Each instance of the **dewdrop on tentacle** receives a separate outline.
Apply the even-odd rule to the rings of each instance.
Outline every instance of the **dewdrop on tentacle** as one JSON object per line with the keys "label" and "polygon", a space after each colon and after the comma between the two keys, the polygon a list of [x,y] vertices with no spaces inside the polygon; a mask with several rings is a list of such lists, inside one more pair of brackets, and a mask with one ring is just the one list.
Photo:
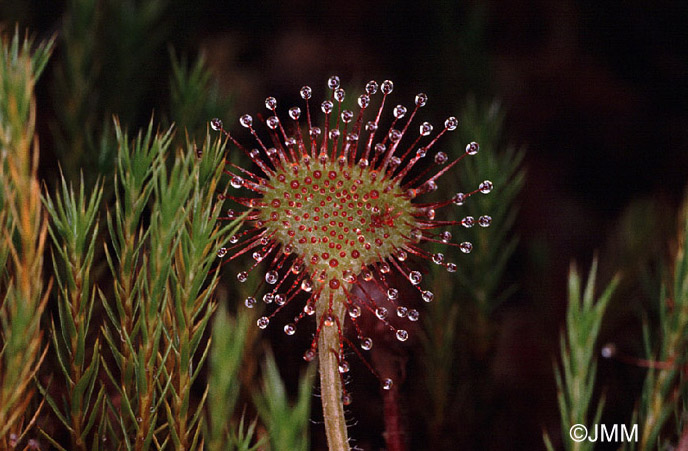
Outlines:
{"label": "dewdrop on tentacle", "polygon": [[[253,308],[261,298],[269,310],[256,323],[263,330],[288,303],[302,303],[299,315],[285,319],[283,329],[287,336],[295,335],[303,318],[316,315],[316,332],[310,348],[305,351],[304,359],[311,362],[316,356],[319,335],[323,327],[337,327],[340,339],[338,357],[340,374],[348,373],[349,365],[344,356],[344,344],[349,345],[366,362],[360,351],[372,350],[373,340],[364,333],[357,319],[362,315],[372,315],[402,343],[411,336],[405,328],[392,325],[418,321],[422,313],[407,306],[402,293],[415,288],[423,302],[433,302],[434,294],[423,284],[423,261],[444,267],[450,274],[457,271],[457,263],[448,261],[442,252],[431,253],[423,248],[427,242],[456,247],[464,253],[472,252],[472,243],[455,241],[448,229],[458,225],[488,227],[491,222],[491,216],[465,217],[459,221],[442,220],[443,211],[463,205],[475,193],[488,194],[494,187],[488,179],[469,193],[457,193],[443,201],[422,203],[423,195],[437,190],[440,179],[462,159],[479,151],[479,143],[468,143],[463,153],[453,160],[444,152],[436,151],[435,146],[440,137],[458,128],[458,119],[450,116],[440,127],[424,121],[412,123],[429,98],[421,92],[406,106],[399,104],[387,110],[394,87],[391,81],[367,82],[364,93],[355,98],[359,109],[349,110],[342,105],[347,95],[337,76],[327,80],[328,96],[320,103],[312,101],[313,91],[308,85],[299,89],[303,104],[283,107],[274,96],[265,99],[266,116],[245,114],[238,118],[239,125],[253,136],[253,144],[245,147],[229,133],[219,119],[210,120],[211,129],[225,133],[232,146],[244,153],[253,163],[254,170],[234,165],[230,154],[225,170],[231,189],[222,197],[244,207],[244,230],[230,238],[229,246],[216,251],[223,265],[246,253],[254,260],[236,274],[238,282],[245,282],[252,273],[260,272],[262,295],[256,293],[245,300],[246,307]],[[378,292],[385,294],[387,306],[378,305],[370,290],[371,285]],[[359,339],[357,345],[344,338],[344,328],[351,328]],[[381,382],[382,388],[390,390],[394,381],[376,373]],[[333,302],[340,302],[347,315],[337,317]],[[230,210],[224,219],[231,220],[241,217],[241,212]],[[351,402],[351,396],[344,389],[343,401]],[[403,277],[391,277],[394,271]]]}

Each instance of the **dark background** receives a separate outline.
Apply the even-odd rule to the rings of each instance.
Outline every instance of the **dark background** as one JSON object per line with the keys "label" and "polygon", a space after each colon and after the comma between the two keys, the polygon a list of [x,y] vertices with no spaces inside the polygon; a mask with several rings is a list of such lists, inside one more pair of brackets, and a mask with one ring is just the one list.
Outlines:
{"label": "dark background", "polygon": [[[558,437],[558,414],[552,369],[566,300],[565,278],[572,259],[585,267],[599,250],[604,284],[618,269],[631,276],[622,284],[602,339],[626,344],[630,353],[642,353],[638,311],[649,302],[633,278],[642,265],[658,266],[670,247],[674,220],[688,177],[688,3],[678,0],[579,1],[567,0],[462,2],[360,1],[229,2],[198,0],[195,2],[169,1],[150,36],[157,44],[129,80],[113,80],[112,90],[119,83],[140,83],[140,107],[110,113],[128,115],[130,126],[146,124],[152,109],[163,109],[170,69],[167,45],[190,57],[203,50],[223,92],[232,98],[235,116],[260,111],[265,96],[273,95],[285,103],[296,102],[300,85],[312,85],[319,99],[328,75],[339,74],[345,87],[388,78],[394,80],[397,99],[425,90],[431,100],[423,113],[439,118],[459,111],[469,97],[485,102],[499,99],[506,114],[506,141],[527,148],[525,163],[527,171],[515,233],[521,238],[507,277],[518,281],[519,289],[495,314],[499,329],[491,370],[497,402],[489,408],[489,419],[464,445],[479,443],[491,449],[540,448],[543,427]],[[42,39],[59,31],[67,3],[47,1],[1,2],[0,23],[8,33],[16,22]],[[644,372],[612,362],[602,362],[600,369],[601,385],[607,388],[609,422],[627,423]],[[352,409],[356,425],[352,431],[361,446],[380,446],[380,417],[374,404],[363,402],[365,388],[358,388],[360,394]],[[57,107],[50,100],[51,66],[39,85],[39,123],[46,174],[53,168],[49,125]],[[322,429],[314,425],[314,447],[322,446]],[[411,443],[421,450],[423,437],[415,436],[411,425]],[[634,253],[626,253],[629,239],[639,243]],[[414,405],[406,405],[408,420],[413,425]],[[354,372],[362,387],[368,376]]]}

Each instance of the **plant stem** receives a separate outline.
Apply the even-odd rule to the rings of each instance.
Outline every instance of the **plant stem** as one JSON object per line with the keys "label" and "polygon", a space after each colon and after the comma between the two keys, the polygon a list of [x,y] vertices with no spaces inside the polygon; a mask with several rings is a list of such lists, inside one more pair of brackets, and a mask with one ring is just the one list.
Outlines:
{"label": "plant stem", "polygon": [[[318,346],[321,393],[321,399],[329,450],[349,450],[346,421],[343,408],[341,380],[339,373],[339,366],[338,355],[340,347],[340,340],[338,327],[334,324],[329,326],[325,325],[321,328]],[[345,296],[339,290],[335,292],[330,304],[330,291],[325,289],[316,305],[317,317],[319,318],[331,311],[332,316],[340,319],[340,324],[343,323],[345,312],[345,299],[338,299]]]}
{"label": "plant stem", "polygon": [[[402,424],[400,409],[400,397],[398,385],[396,383],[389,392],[383,393],[385,429],[385,440],[388,451],[406,451],[405,440],[405,431]],[[397,378],[396,382],[400,382]]]}
{"label": "plant stem", "polygon": [[682,432],[680,440],[677,448],[675,449],[678,451],[688,451],[688,425],[685,425],[683,432]]}

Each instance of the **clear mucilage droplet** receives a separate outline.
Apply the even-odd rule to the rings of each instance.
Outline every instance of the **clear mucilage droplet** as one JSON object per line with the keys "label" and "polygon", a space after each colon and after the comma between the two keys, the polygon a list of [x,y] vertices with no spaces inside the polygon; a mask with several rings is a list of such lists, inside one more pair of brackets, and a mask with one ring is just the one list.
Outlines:
{"label": "clear mucilage droplet", "polygon": [[445,126],[449,131],[453,131],[457,128],[458,124],[458,122],[457,118],[453,116],[445,120]]}
{"label": "clear mucilage droplet", "polygon": [[350,366],[348,362],[346,360],[342,359],[343,360],[340,360],[338,367],[339,372],[342,374],[348,373],[350,370]]}
{"label": "clear mucilage droplet", "polygon": [[244,303],[247,308],[253,308],[257,302],[256,299],[253,297],[250,296],[245,299]]}
{"label": "clear mucilage droplet", "polygon": [[395,142],[400,140],[402,136],[402,134],[399,130],[393,129],[391,129],[388,134],[389,138],[392,142]]}
{"label": "clear mucilage droplet", "polygon": [[366,84],[366,88],[365,88],[368,95],[373,95],[377,93],[379,87],[377,82],[373,80],[371,80]]}
{"label": "clear mucilage droplet", "polygon": [[371,272],[368,268],[362,270],[361,275],[364,281],[369,281],[373,280],[374,277],[372,271]]}
{"label": "clear mucilage droplet", "polygon": [[420,135],[425,136],[429,136],[433,129],[433,127],[429,122],[425,122],[420,125],[419,130]]}
{"label": "clear mucilage droplet", "polygon": [[402,342],[407,340],[409,335],[407,331],[403,329],[398,329],[396,332],[396,337],[399,341],[403,341]]}
{"label": "clear mucilage droplet", "polygon": [[241,177],[237,176],[233,176],[231,179],[230,183],[233,188],[237,189],[242,187],[244,182],[244,181]]}
{"label": "clear mucilage droplet", "polygon": [[459,246],[461,251],[465,253],[469,253],[472,251],[473,247],[472,243],[468,242],[462,242]]}
{"label": "clear mucilage droplet", "polygon": [[426,290],[422,292],[422,297],[423,301],[428,303],[433,301],[434,299],[434,295],[431,291],[427,290]]}
{"label": "clear mucilage droplet", "polygon": [[446,153],[442,152],[438,152],[435,156],[434,159],[435,163],[439,165],[443,165],[448,161],[448,157]]}
{"label": "clear mucilage droplet", "polygon": [[300,93],[301,97],[305,100],[310,99],[312,95],[312,89],[308,86],[303,86],[300,91]]}
{"label": "clear mucilage droplet", "polygon": [[393,114],[396,119],[400,119],[404,117],[407,111],[405,107],[401,105],[397,105],[393,110]]}
{"label": "clear mucilage droplet", "polygon": [[285,334],[290,335],[290,336],[295,334],[296,330],[296,328],[295,324],[291,323],[289,323],[284,326],[284,330]]}
{"label": "clear mucilage droplet", "polygon": [[237,277],[238,281],[243,283],[244,282],[248,279],[248,275],[246,271],[242,271],[237,274]]}
{"label": "clear mucilage droplet", "polygon": [[391,390],[393,383],[392,379],[388,378],[387,378],[383,380],[382,384],[382,388],[385,390]]}
{"label": "clear mucilage droplet", "polygon": [[416,285],[420,284],[422,280],[422,276],[420,272],[418,271],[411,271],[408,277],[411,284]]}
{"label": "clear mucilage droplet", "polygon": [[482,227],[489,227],[491,223],[492,219],[490,216],[484,215],[482,216],[480,216],[478,220],[478,224]]}
{"label": "clear mucilage droplet", "polygon": [[432,180],[428,180],[430,181],[425,182],[422,187],[424,192],[432,192],[436,191],[438,187],[436,183]]}
{"label": "clear mucilage droplet", "polygon": [[210,122],[210,124],[211,128],[215,131],[221,131],[223,126],[223,125],[222,121],[218,118],[213,118]]}
{"label": "clear mucilage droplet", "polygon": [[612,343],[606,343],[602,348],[600,352],[601,356],[604,358],[611,358],[615,356],[617,352],[616,344]]}
{"label": "clear mucilage droplet", "polygon": [[493,185],[491,181],[487,180],[485,180],[479,186],[480,193],[487,194],[493,189]]}
{"label": "clear mucilage droplet", "polygon": [[464,204],[466,197],[467,196],[463,193],[457,193],[453,196],[452,201],[455,205],[460,206]]}
{"label": "clear mucilage droplet", "polygon": [[305,361],[309,362],[313,360],[314,360],[315,356],[316,356],[316,352],[314,349],[310,348],[305,352],[303,357]]}
{"label": "clear mucilage droplet", "polygon": [[461,224],[466,228],[470,228],[474,226],[475,224],[475,220],[473,216],[467,216],[462,219]]}
{"label": "clear mucilage droplet", "polygon": [[384,307],[378,307],[375,311],[375,315],[380,319],[382,320],[386,318],[388,314],[388,312],[386,308]]}
{"label": "clear mucilage droplet", "polygon": [[418,321],[419,317],[420,316],[418,311],[415,309],[410,309],[407,314],[407,316],[410,321],[414,322]]}
{"label": "clear mucilage droplet", "polygon": [[270,129],[274,129],[273,130],[277,128],[279,124],[279,118],[276,116],[271,116],[266,120],[266,124]]}
{"label": "clear mucilage droplet", "polygon": [[294,120],[298,120],[301,114],[301,109],[298,107],[293,107],[289,109],[289,116]]}
{"label": "clear mucilage droplet", "polygon": [[424,93],[419,93],[418,95],[417,93],[415,100],[415,104],[420,107],[422,107],[426,105],[428,98],[426,94]]}
{"label": "clear mucilage droplet", "polygon": [[248,114],[245,114],[240,117],[239,121],[242,126],[246,128],[247,128],[251,127],[252,123],[252,116]]}
{"label": "clear mucilage droplet", "polygon": [[301,289],[306,292],[311,292],[313,288],[313,284],[311,280],[310,282],[310,279],[304,279],[301,284]]}
{"label": "clear mucilage droplet", "polygon": [[322,102],[321,107],[322,112],[326,114],[330,114],[332,112],[333,108],[333,104],[331,101],[327,100]]}
{"label": "clear mucilage droplet", "polygon": [[223,247],[222,247],[217,250],[217,255],[219,258],[223,258],[226,255],[228,251],[227,248]]}
{"label": "clear mucilage droplet", "polygon": [[264,316],[257,320],[257,324],[259,328],[264,329],[269,325],[269,318]]}
{"label": "clear mucilage droplet", "polygon": [[277,271],[273,270],[271,270],[266,273],[265,278],[266,282],[271,285],[275,284],[278,280],[278,275]]}
{"label": "clear mucilage droplet", "polygon": [[388,95],[389,94],[393,91],[393,82],[390,80],[384,80],[381,86],[381,90],[384,94]]}
{"label": "clear mucilage droplet", "polygon": [[345,270],[342,275],[343,280],[348,283],[354,283],[356,280],[356,276],[352,270]]}
{"label": "clear mucilage droplet", "polygon": [[265,101],[265,105],[266,109],[271,110],[275,110],[277,105],[277,99],[276,101],[275,97],[267,97]]}
{"label": "clear mucilage droplet", "polygon": [[340,79],[338,76],[334,75],[328,79],[328,87],[333,90],[339,88],[340,84]]}
{"label": "clear mucilage droplet", "polygon": [[478,153],[479,149],[479,144],[475,142],[471,142],[466,146],[465,151],[465,152],[470,155],[474,155]]}
{"label": "clear mucilage droplet", "polygon": [[344,100],[345,96],[345,90],[341,88],[337,88],[334,92],[334,97],[338,102],[342,102]]}
{"label": "clear mucilage droplet", "polygon": [[392,300],[396,300],[398,297],[399,293],[397,289],[393,288],[389,288],[387,292],[387,295],[388,299]]}

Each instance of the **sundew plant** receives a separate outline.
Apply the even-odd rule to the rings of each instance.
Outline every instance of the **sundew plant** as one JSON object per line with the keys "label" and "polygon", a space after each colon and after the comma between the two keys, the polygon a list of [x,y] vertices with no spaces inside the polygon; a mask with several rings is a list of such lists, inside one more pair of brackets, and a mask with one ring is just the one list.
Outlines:
{"label": "sundew plant", "polygon": [[[559,67],[569,70],[590,68],[575,48],[596,40],[567,33],[538,33],[512,58],[496,43],[494,7],[410,2],[367,12],[365,21],[334,4],[234,3],[230,9],[213,2],[71,0],[66,2],[0,2],[0,450],[688,449],[688,200],[655,198],[648,178],[657,168],[617,179],[615,159],[602,151],[581,162],[584,129],[604,130],[604,147],[612,141],[634,147],[591,108],[614,97],[624,97],[617,124],[645,96],[606,96],[606,83],[575,101],[563,94],[557,101],[567,105],[540,103],[558,84],[601,74],[610,83],[618,72],[598,69],[549,80]],[[604,424],[638,431],[635,440],[603,444],[577,439]],[[543,140],[533,140],[532,152],[507,144],[529,124]],[[522,76],[538,83],[506,96],[504,109],[490,82],[521,86]],[[607,204],[610,190],[625,196],[649,192],[647,200]],[[604,218],[586,207],[586,194],[597,193],[604,204]],[[635,84],[647,76],[624,79],[623,89],[608,92],[637,93]],[[546,53],[544,64],[522,57],[535,47]],[[503,75],[490,73],[520,62],[527,70]],[[681,131],[663,112],[652,122]],[[636,184],[594,183],[596,173],[608,180],[635,180]],[[560,192],[568,176],[577,180],[568,198]],[[580,107],[589,127],[571,126]],[[219,7],[230,15],[210,17],[206,9]],[[668,173],[662,188],[683,180]]]}
{"label": "sundew plant", "polygon": [[[367,82],[364,93],[357,98],[358,111],[345,109],[345,91],[336,75],[326,82],[332,96],[318,105],[324,116],[320,127],[311,111],[312,88],[305,86],[299,90],[306,107],[290,107],[286,124],[277,116],[277,99],[268,96],[264,104],[270,115],[265,121],[268,137],[261,138],[251,115],[245,113],[238,122],[254,136],[256,147],[245,147],[224,128],[220,119],[211,120],[212,129],[222,131],[237,149],[246,154],[258,170],[250,171],[229,161],[225,171],[235,192],[222,195],[247,209],[243,211],[230,210],[224,220],[241,219],[247,227],[229,238],[231,245],[217,250],[224,263],[249,253],[255,263],[235,275],[239,282],[247,282],[251,272],[259,272],[266,288],[261,301],[275,306],[270,313],[257,319],[258,328],[265,329],[286,304],[303,301],[303,310],[283,326],[285,335],[295,335],[300,320],[313,315],[317,326],[310,348],[305,351],[304,360],[311,361],[318,356],[323,410],[330,449],[348,449],[347,429],[343,406],[353,402],[343,380],[350,367],[344,348],[350,348],[364,360],[358,349],[370,351],[374,341],[357,320],[362,315],[374,315],[401,343],[410,338],[403,321],[418,322],[421,312],[406,306],[394,274],[399,274],[426,303],[434,300],[433,292],[422,287],[424,263],[436,264],[454,274],[458,264],[446,260],[443,253],[426,251],[422,245],[431,242],[457,247],[464,253],[471,253],[472,243],[453,240],[450,228],[457,225],[489,227],[491,216],[465,217],[459,221],[439,219],[444,209],[463,205],[471,195],[490,193],[493,183],[486,179],[474,190],[442,201],[422,202],[422,195],[436,191],[441,177],[451,171],[464,157],[477,154],[480,146],[475,142],[467,143],[464,154],[450,162],[446,153],[434,150],[436,142],[459,125],[456,117],[448,117],[437,133],[428,121],[412,127],[414,118],[429,100],[425,93],[416,94],[411,111],[399,104],[392,109],[391,124],[383,127],[385,106],[391,102],[393,81]],[[385,390],[390,390],[394,382],[387,374],[377,374],[370,365]],[[344,327],[353,327],[358,343],[351,343],[345,336]],[[244,299],[246,307],[253,308],[259,295],[254,293]],[[371,103],[375,97],[381,98],[377,107]]]}

